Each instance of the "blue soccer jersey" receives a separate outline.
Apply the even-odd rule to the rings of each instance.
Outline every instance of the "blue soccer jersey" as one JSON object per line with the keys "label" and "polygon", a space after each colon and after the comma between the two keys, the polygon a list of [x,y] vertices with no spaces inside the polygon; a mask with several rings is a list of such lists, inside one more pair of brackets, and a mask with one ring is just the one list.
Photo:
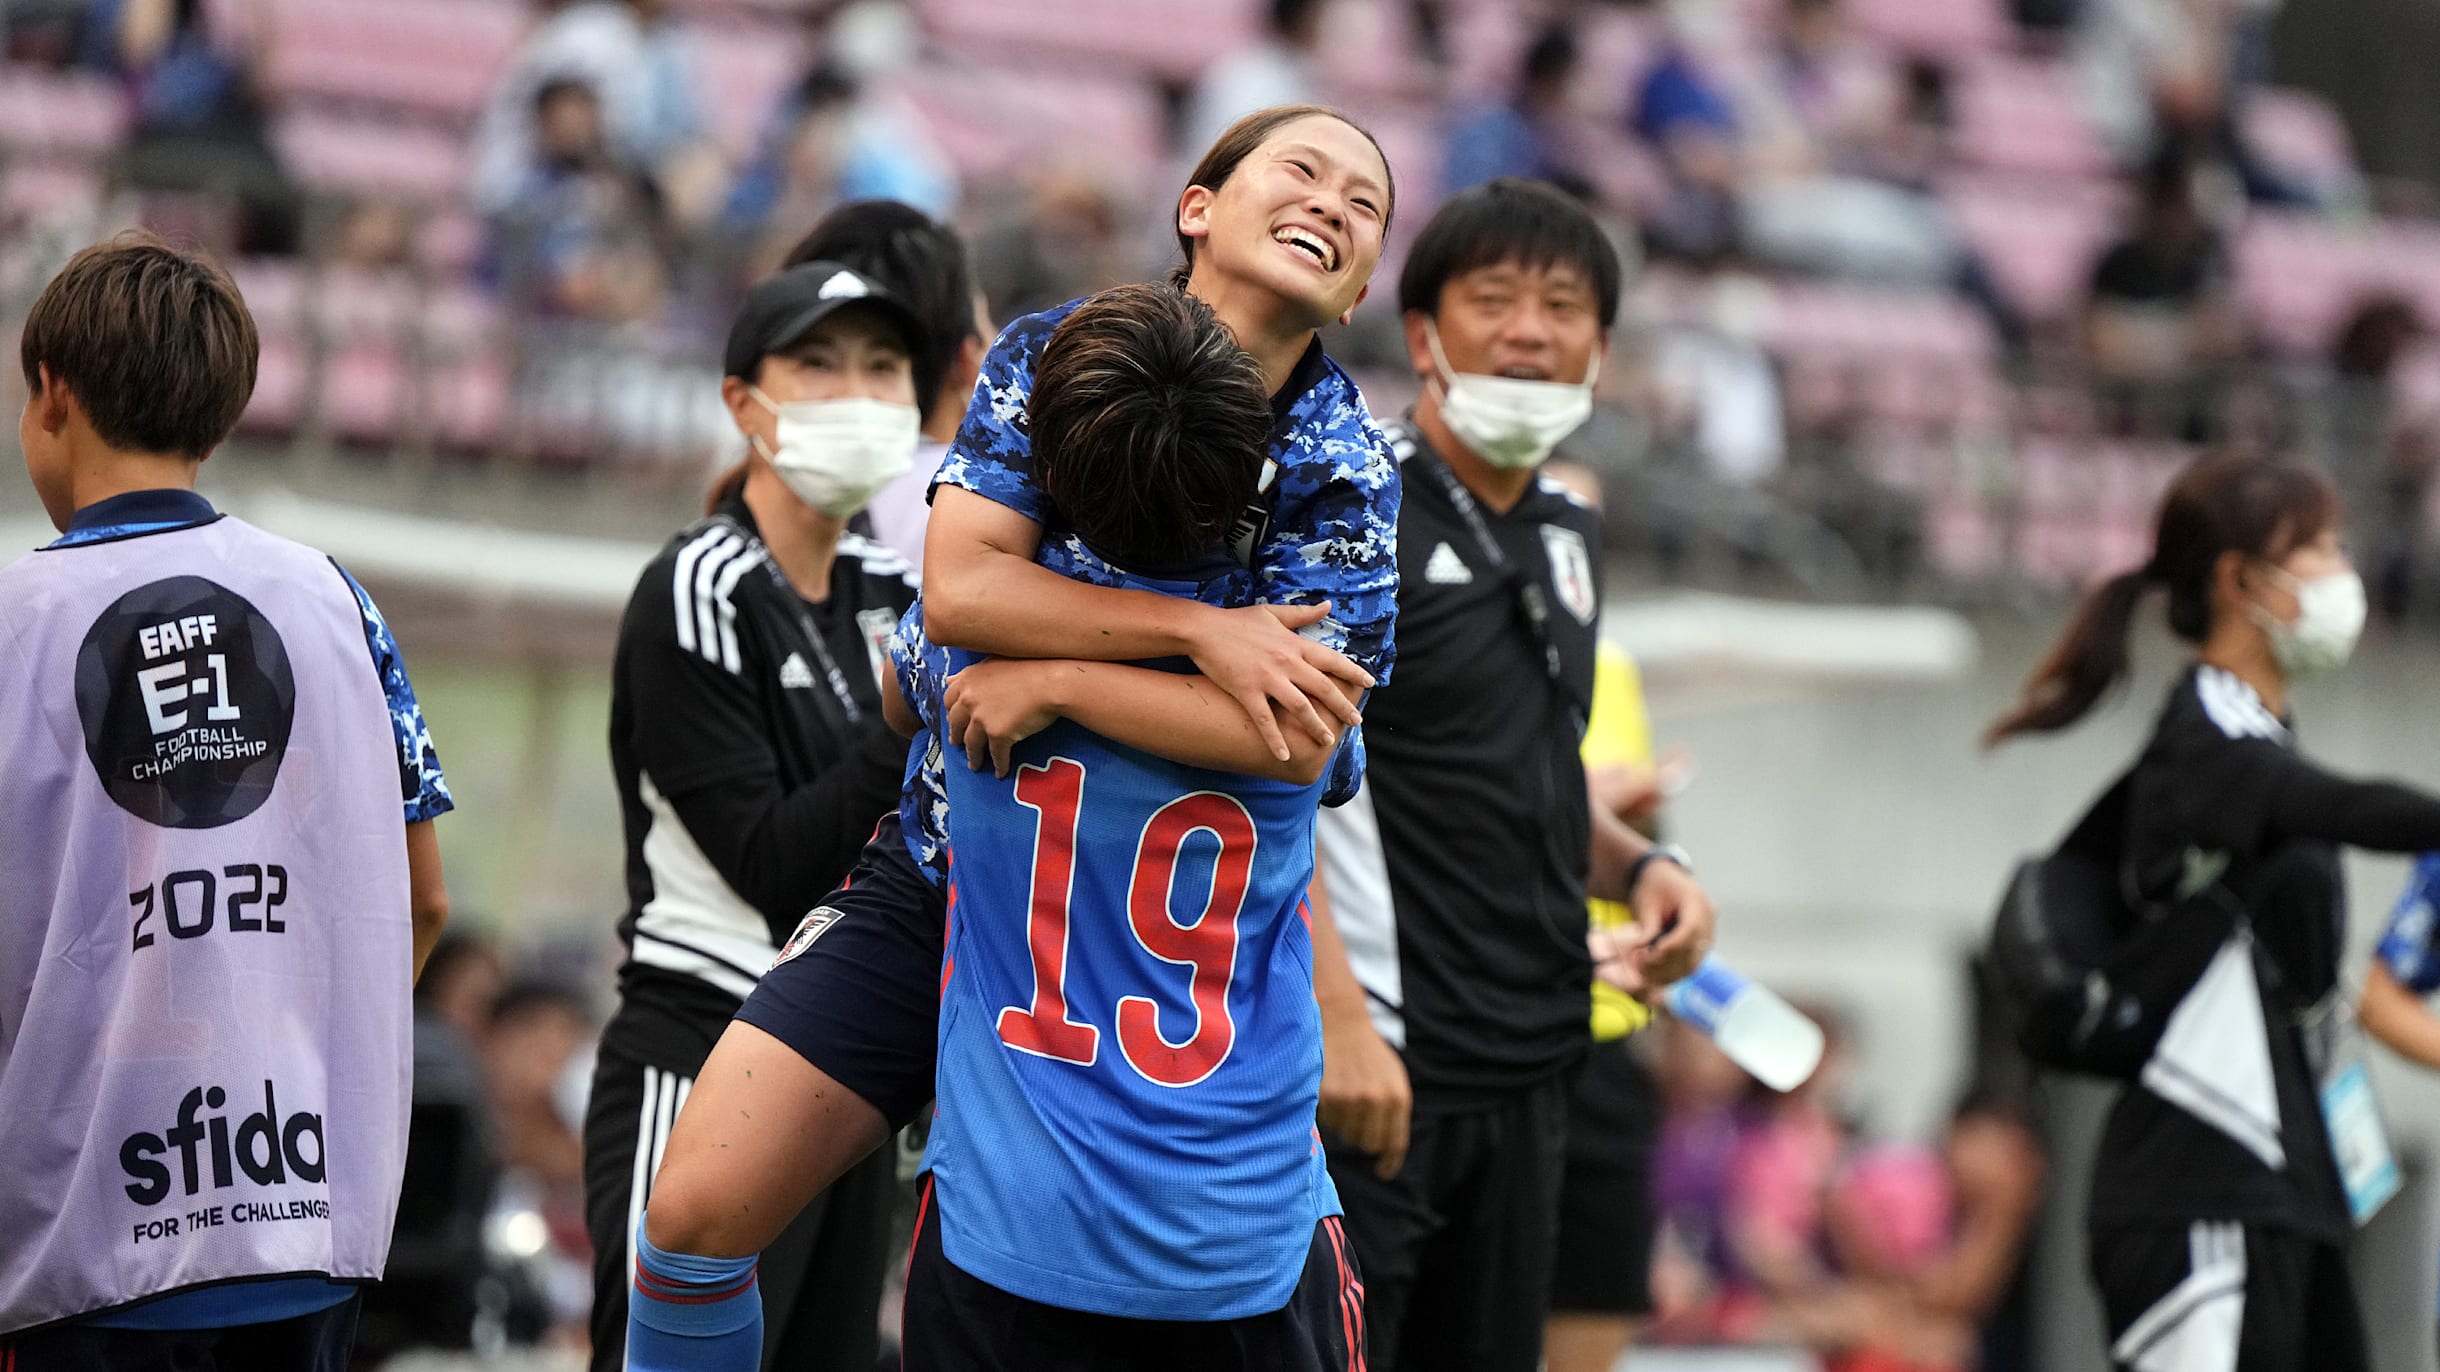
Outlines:
{"label": "blue soccer jersey", "polygon": [[[1400,492],[1396,462],[1354,383],[1315,343],[1276,396],[1269,458],[1277,467],[1270,516],[1247,567],[1232,566],[1195,585],[1191,597],[1220,605],[1332,603],[1331,617],[1306,632],[1386,682],[1391,672],[1397,583],[1395,537]],[[1098,558],[1080,540],[1055,533],[1061,522],[1034,479],[1028,414],[1035,367],[1051,334],[1081,300],[1013,321],[990,350],[961,430],[935,478],[1013,509],[1045,527],[1035,560],[1054,571],[1089,584],[1124,588],[1128,577]],[[945,801],[933,739],[919,736],[911,749],[901,823],[911,853],[938,883],[945,876]],[[1327,780],[1323,802],[1335,804],[1354,796],[1365,764],[1361,729],[1349,730]]]}
{"label": "blue soccer jersey", "polygon": [[2420,995],[2440,990],[2440,938],[2440,852],[2419,857],[2380,940],[2376,955],[2401,985]]}
{"label": "blue soccer jersey", "polygon": [[[1067,1308],[1147,1319],[1222,1320],[1268,1312],[1287,1303],[1303,1270],[1315,1223],[1339,1209],[1314,1130],[1322,1057],[1306,897],[1320,787],[1191,768],[1134,750],[1063,721],[1017,746],[1007,778],[954,762],[944,770],[949,834],[949,923],[939,1031],[938,1105],[928,1157],[946,1256],[961,1270],[1017,1296]],[[939,720],[945,677],[972,659],[922,641],[920,602],[904,620],[895,648],[910,698],[929,722]],[[1190,594],[1192,586],[1133,581],[1140,588]]]}

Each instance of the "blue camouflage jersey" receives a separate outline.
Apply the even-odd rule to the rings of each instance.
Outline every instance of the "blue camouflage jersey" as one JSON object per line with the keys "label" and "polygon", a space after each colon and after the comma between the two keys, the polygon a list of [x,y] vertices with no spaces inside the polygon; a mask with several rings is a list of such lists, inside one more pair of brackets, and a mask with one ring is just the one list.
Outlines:
{"label": "blue camouflage jersey", "polygon": [[[1386,682],[1392,672],[1397,585],[1396,532],[1400,493],[1397,463],[1355,384],[1314,341],[1273,400],[1274,420],[1268,457],[1276,467],[1268,524],[1258,538],[1249,567],[1235,567],[1197,584],[1196,599],[1223,606],[1332,602],[1331,616],[1305,632]],[[986,357],[969,411],[933,482],[959,487],[1004,505],[1043,526],[1036,562],[1072,579],[1107,587],[1128,586],[1127,578],[1074,538],[1034,479],[1027,407],[1042,347],[1081,299],[1011,322]],[[945,881],[946,806],[937,743],[928,729],[912,742],[900,814],[910,853],[938,886]],[[1360,728],[1346,734],[1323,789],[1322,803],[1336,805],[1355,795],[1366,757]]]}
{"label": "blue camouflage jersey", "polygon": [[[957,764],[946,769],[951,847],[935,1117],[927,1157],[946,1257],[962,1271],[1020,1297],[1061,1307],[1143,1319],[1226,1320],[1278,1310],[1300,1280],[1316,1223],[1340,1210],[1313,1124],[1323,1061],[1305,892],[1311,877],[1319,786],[1186,767],[1114,742],[1064,720],[1015,746],[1007,778]],[[946,680],[976,657],[926,642],[920,600],[905,616],[891,646],[901,688],[928,726],[941,721]],[[1203,599],[1211,583],[1127,579],[1127,587]]]}
{"label": "blue camouflage jersey", "polygon": [[2400,984],[2416,994],[2430,994],[2440,987],[2440,942],[2440,852],[2419,857],[2378,944],[2376,955]]}

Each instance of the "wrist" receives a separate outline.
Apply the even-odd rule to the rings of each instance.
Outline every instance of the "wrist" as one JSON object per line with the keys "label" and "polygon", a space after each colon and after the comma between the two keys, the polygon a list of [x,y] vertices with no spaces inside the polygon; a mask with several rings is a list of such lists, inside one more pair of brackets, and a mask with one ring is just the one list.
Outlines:
{"label": "wrist", "polygon": [[1683,847],[1674,843],[1653,843],[1631,861],[1624,875],[1623,888],[1631,903],[1641,881],[1655,862],[1665,862],[1687,873],[1692,873],[1692,860]]}

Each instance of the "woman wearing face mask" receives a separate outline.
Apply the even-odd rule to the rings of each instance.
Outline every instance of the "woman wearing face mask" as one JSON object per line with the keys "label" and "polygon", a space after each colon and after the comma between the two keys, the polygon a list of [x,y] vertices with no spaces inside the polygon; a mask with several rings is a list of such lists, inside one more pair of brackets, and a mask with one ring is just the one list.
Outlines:
{"label": "woman wearing face mask", "polygon": [[2344,1372],[2369,1365],[2342,1249],[2371,1175],[2337,1159],[2377,1156],[2354,1112],[2321,1108],[2345,1087],[2347,1054],[2329,1050],[2344,937],[2335,845],[2404,852],[2440,847],[2440,798],[2395,783],[2354,781],[2328,773],[2298,753],[2287,692],[2297,680],[2343,667],[2365,622],[2365,591],[2341,548],[2336,495],[2314,470],[2254,457],[2216,456],[2189,465],[2163,499],[2151,561],[2096,588],[1988,741],[2067,728],[2127,674],[2129,624],[2151,591],[2165,592],[2170,628],[2196,648],[2131,771],[2069,840],[2116,864],[2131,905],[2154,919],[2163,950],[2190,934],[2189,959],[2206,969],[2176,1003],[2158,1047],[2113,1108],[2096,1161],[2088,1219],[2091,1259],[2119,1367],[2242,1372]]}
{"label": "woman wearing face mask", "polygon": [[[883,722],[878,677],[883,640],[916,593],[896,555],[845,530],[848,519],[910,463],[921,425],[910,360],[921,352],[922,329],[911,309],[872,280],[834,262],[813,262],[773,275],[752,290],[728,337],[722,395],[750,453],[714,486],[705,518],[676,535],[641,575],[621,627],[614,667],[610,752],[622,798],[630,904],[618,928],[626,949],[618,1009],[603,1034],[586,1127],[587,1218],[596,1261],[592,1367],[622,1368],[634,1233],[675,1114],[711,1048],[799,920],[837,884],[898,792],[906,746]],[[877,1313],[894,1176],[883,1156],[844,1176],[770,1247],[760,1270],[769,1311],[762,1365],[867,1371],[877,1358]]]}

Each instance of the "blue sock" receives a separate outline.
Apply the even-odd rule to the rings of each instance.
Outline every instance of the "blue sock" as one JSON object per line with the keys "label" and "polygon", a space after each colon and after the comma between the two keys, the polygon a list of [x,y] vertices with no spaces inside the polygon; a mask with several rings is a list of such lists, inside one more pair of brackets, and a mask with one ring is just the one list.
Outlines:
{"label": "blue sock", "polygon": [[631,1372],[756,1372],[761,1360],[764,1324],[754,1258],[713,1258],[665,1252],[648,1241],[639,1222],[636,1237],[637,1264],[632,1286],[627,1336],[628,1366]]}

